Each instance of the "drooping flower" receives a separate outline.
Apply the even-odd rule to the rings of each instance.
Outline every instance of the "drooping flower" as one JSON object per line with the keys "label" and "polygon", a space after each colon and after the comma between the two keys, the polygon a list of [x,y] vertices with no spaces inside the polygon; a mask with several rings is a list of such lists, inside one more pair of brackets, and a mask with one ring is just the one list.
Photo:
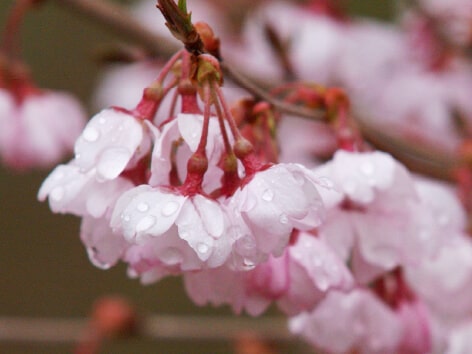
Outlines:
{"label": "drooping flower", "polygon": [[65,93],[47,91],[35,92],[26,94],[20,99],[5,89],[0,89],[0,156],[5,164],[16,169],[30,169],[36,167],[42,168],[49,167],[59,162],[65,156],[72,151],[73,145],[85,122],[85,114],[83,109],[76,99]]}
{"label": "drooping flower", "polygon": [[400,265],[416,265],[437,254],[446,236],[439,226],[434,210],[420,193],[414,181],[405,168],[388,155],[380,152],[366,153],[351,153],[340,151],[335,154],[334,160],[314,170],[317,176],[329,178],[333,184],[332,191],[321,190],[325,203],[333,206],[328,210],[326,221],[319,230],[320,236],[346,261],[351,259],[354,273],[360,282],[368,282],[383,272]]}

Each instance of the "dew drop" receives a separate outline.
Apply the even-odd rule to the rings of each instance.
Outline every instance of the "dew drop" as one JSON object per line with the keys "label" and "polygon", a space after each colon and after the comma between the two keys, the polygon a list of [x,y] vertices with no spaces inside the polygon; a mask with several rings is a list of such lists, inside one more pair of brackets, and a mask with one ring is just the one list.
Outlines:
{"label": "dew drop", "polygon": [[351,194],[355,193],[357,189],[357,185],[355,181],[351,180],[348,180],[344,182],[343,187],[345,191],[347,194]]}
{"label": "dew drop", "polygon": [[328,289],[329,285],[329,281],[326,275],[319,274],[316,279],[316,282],[318,287],[321,291],[325,291]]}
{"label": "dew drop", "polygon": [[181,254],[180,250],[174,247],[170,247],[160,254],[160,260],[164,263],[168,265],[175,265],[181,263],[182,263],[183,259],[182,252]]}
{"label": "dew drop", "polygon": [[265,201],[270,202],[273,200],[274,196],[274,192],[270,189],[266,189],[263,193],[262,195],[262,199]]}
{"label": "dew drop", "polygon": [[64,198],[65,192],[65,191],[63,187],[57,187],[53,189],[50,194],[51,198],[56,201],[60,201]]}
{"label": "dew drop", "polygon": [[100,117],[99,120],[99,124],[100,124],[104,125],[106,122],[106,118],[102,117]]}
{"label": "dew drop", "polygon": [[178,203],[174,201],[170,201],[162,208],[161,213],[162,215],[167,217],[172,215],[177,211],[179,207],[179,203]]}
{"label": "dew drop", "polygon": [[141,212],[145,212],[149,210],[149,205],[146,203],[142,202],[137,205],[137,210]]}
{"label": "dew drop", "polygon": [[197,251],[202,254],[206,254],[209,250],[209,246],[205,243],[199,243],[197,246]]}
{"label": "dew drop", "polygon": [[279,222],[284,225],[288,223],[288,218],[286,214],[281,214],[279,218]]}
{"label": "dew drop", "polygon": [[139,221],[135,229],[137,233],[145,231],[149,229],[156,223],[156,219],[154,216],[148,215]]}
{"label": "dew drop", "polygon": [[245,258],[244,260],[243,258],[243,269],[246,270],[250,270],[254,269],[256,265],[254,261]]}
{"label": "dew drop", "polygon": [[121,215],[121,219],[125,222],[129,222],[131,219],[129,215],[127,214],[122,213]]}
{"label": "dew drop", "polygon": [[304,176],[298,173],[295,173],[293,176],[295,180],[295,181],[298,185],[302,186],[304,185],[306,180],[305,180]]}
{"label": "dew drop", "polygon": [[369,162],[364,162],[360,167],[361,172],[365,175],[370,176],[374,173],[375,169],[373,164]]}
{"label": "dew drop", "polygon": [[92,127],[88,127],[83,131],[82,135],[84,140],[90,142],[94,142],[98,140],[100,134],[98,130]]}
{"label": "dew drop", "polygon": [[325,177],[320,177],[318,180],[318,184],[322,187],[329,189],[333,188],[334,186],[333,182],[329,179]]}
{"label": "dew drop", "polygon": [[105,270],[110,269],[112,265],[100,259],[98,250],[94,247],[87,247],[87,253],[89,258],[92,263],[92,264],[101,269]]}
{"label": "dew drop", "polygon": [[57,172],[53,175],[53,179],[57,181],[63,178],[64,178],[64,173],[60,171]]}

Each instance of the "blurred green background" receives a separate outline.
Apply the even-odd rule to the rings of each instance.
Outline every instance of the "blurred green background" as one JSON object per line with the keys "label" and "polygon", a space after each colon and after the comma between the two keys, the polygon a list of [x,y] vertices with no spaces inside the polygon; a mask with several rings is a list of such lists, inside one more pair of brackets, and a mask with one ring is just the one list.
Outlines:
{"label": "blurred green background", "polygon": [[[108,271],[99,270],[90,263],[79,239],[79,220],[75,217],[51,214],[47,203],[39,203],[36,199],[37,190],[48,172],[16,174],[0,167],[0,316],[61,317],[82,317],[87,315],[95,298],[107,294],[121,294],[129,298],[142,313],[225,315],[231,313],[226,309],[197,308],[187,299],[179,279],[167,279],[153,286],[141,286],[138,281],[127,278],[124,265],[119,265]],[[94,25],[50,3],[46,2],[38,11],[28,14],[23,31],[23,48],[25,58],[32,68],[34,78],[41,87],[70,91],[87,103],[92,93],[100,68],[92,59],[94,51],[102,45],[115,40],[98,25]],[[170,342],[161,343],[134,339],[127,341],[108,342],[102,353],[231,353],[230,343]],[[50,345],[0,342],[0,353],[67,353],[72,351],[73,345]],[[391,15],[393,1],[364,0],[349,2],[350,10],[358,14],[387,18]],[[1,0],[0,5],[0,24],[4,23],[7,11],[13,0]],[[300,344],[284,348],[281,352],[306,352]],[[156,11],[156,20],[160,20],[160,14]],[[188,0],[189,8],[194,0]],[[133,1],[120,1],[127,4]]]}

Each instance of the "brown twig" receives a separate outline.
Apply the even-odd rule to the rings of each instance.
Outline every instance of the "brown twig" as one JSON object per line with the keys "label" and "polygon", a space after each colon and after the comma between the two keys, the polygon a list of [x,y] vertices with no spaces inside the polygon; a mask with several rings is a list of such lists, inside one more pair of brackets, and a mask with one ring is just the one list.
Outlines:
{"label": "brown twig", "polygon": [[[157,340],[207,340],[212,341],[233,340],[243,333],[250,331],[261,338],[279,342],[294,340],[293,336],[289,333],[286,327],[286,319],[281,317],[268,317],[256,319],[249,318],[219,317],[203,317],[154,315],[149,317],[142,322],[138,328],[137,335],[148,339]],[[82,339],[82,335],[88,324],[88,319],[82,318],[73,319],[47,318],[32,318],[0,317],[0,341],[55,343],[65,343],[76,342]]]}

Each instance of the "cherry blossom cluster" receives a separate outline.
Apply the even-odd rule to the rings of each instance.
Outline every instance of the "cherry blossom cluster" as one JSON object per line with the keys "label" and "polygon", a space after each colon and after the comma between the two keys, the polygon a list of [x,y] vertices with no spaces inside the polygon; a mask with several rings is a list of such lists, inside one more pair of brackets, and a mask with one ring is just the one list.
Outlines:
{"label": "cherry blossom cluster", "polygon": [[18,37],[19,28],[25,13],[37,0],[20,2],[12,8],[0,48],[0,159],[4,165],[15,170],[25,170],[35,168],[49,168],[56,164],[72,151],[75,140],[85,125],[86,115],[81,105],[73,96],[67,93],[41,89],[31,79],[28,66],[20,59]]}
{"label": "cherry blossom cluster", "polygon": [[[105,270],[120,262],[127,263],[129,275],[148,285],[168,276],[182,276],[188,296],[198,305],[230,306],[235,313],[262,314],[274,303],[289,319],[289,330],[307,340],[317,351],[329,353],[435,353],[460,354],[472,352],[472,288],[472,242],[467,232],[467,213],[452,186],[415,175],[388,153],[375,150],[362,139],[349,110],[378,121],[385,129],[396,127],[407,137],[436,143],[452,151],[460,145],[470,123],[471,102],[468,98],[472,77],[470,64],[463,53],[452,49],[470,44],[471,38],[449,26],[443,36],[437,35],[438,24],[460,18],[462,26],[470,25],[469,13],[454,11],[468,4],[444,5],[438,1],[418,1],[402,15],[400,28],[349,19],[328,1],[314,1],[305,6],[266,1],[241,22],[242,36],[236,44],[217,7],[219,2],[203,1],[191,3],[195,19],[213,19],[222,37],[221,55],[263,79],[282,81],[286,76],[318,84],[293,82],[274,89],[273,96],[326,112],[326,124],[309,122],[277,112],[270,103],[243,97],[240,91],[224,84],[219,56],[209,49],[218,43],[210,27],[202,22],[184,28],[194,30],[206,50],[181,49],[165,63],[149,60],[118,69],[107,76],[95,96],[95,105],[107,107],[91,118],[75,142],[73,160],[56,167],[41,185],[37,198],[48,201],[53,212],[72,214],[82,219],[80,236],[92,263]],[[135,14],[144,24],[154,1],[139,4]],[[18,90],[22,92],[17,109],[36,96],[36,90]],[[49,133],[63,130],[55,122],[54,130],[42,121],[38,124]],[[340,89],[326,87],[335,83],[343,87],[350,99]],[[174,33],[179,27],[170,23],[167,14],[168,26]],[[26,113],[17,122],[29,122]],[[150,27],[157,24],[153,13]],[[421,92],[421,97],[413,97],[412,92]],[[0,149],[4,133],[0,128]]]}

